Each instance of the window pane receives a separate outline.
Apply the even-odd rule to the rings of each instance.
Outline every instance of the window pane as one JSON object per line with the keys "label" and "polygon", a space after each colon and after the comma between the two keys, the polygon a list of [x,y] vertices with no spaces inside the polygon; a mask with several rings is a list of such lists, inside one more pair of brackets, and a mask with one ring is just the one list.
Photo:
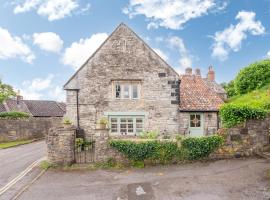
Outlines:
{"label": "window pane", "polygon": [[143,131],[143,119],[141,118],[136,118],[136,132],[139,133]]}
{"label": "window pane", "polygon": [[111,118],[110,122],[111,126],[111,132],[114,133],[118,132],[117,118]]}
{"label": "window pane", "polygon": [[138,97],[138,86],[136,85],[132,85],[132,97],[133,99],[137,99]]}
{"label": "window pane", "polygon": [[201,127],[201,115],[190,115],[190,127]]}
{"label": "window pane", "polygon": [[129,85],[124,85],[124,98],[129,98],[130,97],[129,90]]}
{"label": "window pane", "polygon": [[121,86],[118,84],[117,83],[115,90],[115,96],[117,99],[121,98]]}

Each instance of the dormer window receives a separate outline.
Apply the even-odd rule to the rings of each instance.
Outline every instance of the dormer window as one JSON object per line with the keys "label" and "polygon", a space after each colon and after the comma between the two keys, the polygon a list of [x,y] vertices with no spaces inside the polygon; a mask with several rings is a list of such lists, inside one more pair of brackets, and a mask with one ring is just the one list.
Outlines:
{"label": "dormer window", "polygon": [[115,99],[139,99],[140,95],[140,90],[141,86],[140,82],[136,81],[129,81],[131,82],[125,81],[116,81],[114,82],[113,83],[113,95]]}

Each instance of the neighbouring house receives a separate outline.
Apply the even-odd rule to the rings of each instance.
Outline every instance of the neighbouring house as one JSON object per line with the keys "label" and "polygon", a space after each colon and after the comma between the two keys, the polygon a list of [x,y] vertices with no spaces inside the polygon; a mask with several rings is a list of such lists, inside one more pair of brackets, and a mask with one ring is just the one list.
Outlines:
{"label": "neighbouring house", "polygon": [[122,22],[116,29],[88,60],[79,69],[68,81],[64,86],[66,93],[66,117],[70,119],[73,123],[84,130],[87,135],[94,134],[98,126],[100,119],[105,118],[109,120],[110,135],[135,135],[143,131],[158,131],[162,134],[188,134],[196,136],[211,134],[217,131],[219,126],[218,113],[219,108],[226,97],[226,92],[215,81],[215,73],[213,68],[209,67],[207,78],[202,78],[199,69],[195,69],[195,74],[192,73],[192,69],[188,68],[185,74],[181,76],[170,66],[154,51],[134,32]]}
{"label": "neighbouring house", "polygon": [[29,113],[30,117],[26,119],[0,119],[0,142],[17,140],[32,139],[37,139],[44,138],[48,133],[50,128],[55,127],[61,126],[63,121],[63,115],[64,117],[66,107],[64,103],[54,101],[36,100],[23,100],[22,96],[18,95],[15,99],[8,99],[2,103],[0,103],[0,112],[8,112],[13,111],[24,112]]}
{"label": "neighbouring house", "polygon": [[45,100],[24,100],[22,96],[18,95],[15,99],[8,99],[2,103],[0,105],[0,112],[4,112],[15,111],[28,113],[30,116],[35,117],[42,117],[46,118],[51,117],[58,117],[62,118],[64,115],[66,111],[66,107],[65,103],[53,101]]}

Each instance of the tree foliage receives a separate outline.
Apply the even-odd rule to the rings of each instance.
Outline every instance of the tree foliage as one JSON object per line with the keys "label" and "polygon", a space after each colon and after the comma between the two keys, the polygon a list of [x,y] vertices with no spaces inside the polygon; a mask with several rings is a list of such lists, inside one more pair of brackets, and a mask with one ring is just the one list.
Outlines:
{"label": "tree foliage", "polygon": [[237,93],[235,89],[235,87],[234,80],[233,80],[228,83],[222,83],[221,85],[226,91],[229,98],[237,95]]}
{"label": "tree foliage", "polygon": [[16,95],[15,90],[14,92],[13,87],[7,84],[4,84],[0,79],[0,103],[7,99],[8,98]]}
{"label": "tree foliage", "polygon": [[249,65],[241,70],[240,71],[237,76],[234,82],[236,91],[239,94],[245,94],[256,89],[257,89],[261,88],[269,83],[270,83],[270,59],[266,59]]}

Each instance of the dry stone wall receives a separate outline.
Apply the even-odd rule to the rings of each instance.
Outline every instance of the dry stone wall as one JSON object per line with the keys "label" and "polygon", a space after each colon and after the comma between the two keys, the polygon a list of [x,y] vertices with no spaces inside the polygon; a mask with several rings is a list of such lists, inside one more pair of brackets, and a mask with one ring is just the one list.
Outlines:
{"label": "dry stone wall", "polygon": [[47,118],[36,118],[30,117],[32,118],[26,119],[9,120],[7,119],[0,119],[0,142],[19,140],[28,139],[37,139],[44,138],[48,133],[50,128],[59,126],[62,122],[62,118],[61,117]]}

